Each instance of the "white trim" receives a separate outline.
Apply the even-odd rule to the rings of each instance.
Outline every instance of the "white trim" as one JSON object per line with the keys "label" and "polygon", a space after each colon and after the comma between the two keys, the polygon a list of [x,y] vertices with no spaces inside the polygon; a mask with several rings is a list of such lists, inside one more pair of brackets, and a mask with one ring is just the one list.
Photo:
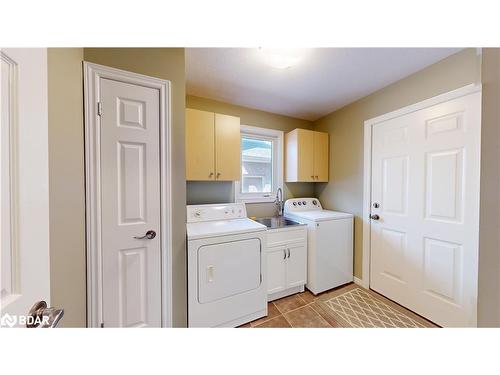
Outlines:
{"label": "white trim", "polygon": [[[19,188],[18,183],[18,104],[18,65],[15,61],[2,51],[0,51],[0,60],[8,65],[8,78],[9,84],[8,91],[8,123],[1,125],[7,127],[8,138],[7,141],[8,152],[7,150],[8,177],[7,186],[0,186],[0,192],[6,189],[8,196],[8,207],[1,207],[8,210],[8,219],[7,223],[2,222],[3,217],[0,217],[0,222],[2,226],[1,232],[5,226],[8,230],[8,248],[10,251],[10,278],[11,282],[10,287],[10,293],[8,296],[0,297],[0,307],[6,306],[21,297],[20,293],[20,280],[19,269],[20,265],[18,220],[19,216],[18,193]],[[0,155],[0,166],[3,165],[2,155]],[[3,155],[2,145],[0,145],[0,151]],[[0,135],[3,131],[4,130],[0,130]],[[4,199],[0,196],[0,200]],[[0,275],[2,271],[0,268]]]}
{"label": "white trim", "polygon": [[364,284],[362,279],[355,277],[354,276],[353,281],[354,283],[363,287],[364,287]]}
{"label": "white trim", "polygon": [[273,179],[276,179],[276,186],[273,182],[273,191],[269,193],[241,193],[241,181],[235,181],[234,198],[235,202],[248,203],[271,203],[275,201],[276,190],[280,187],[283,191],[283,169],[284,155],[283,151],[284,133],[283,131],[246,125],[240,125],[240,131],[241,135],[255,136],[257,138],[261,137],[264,140],[272,140],[277,145],[273,151],[273,160],[276,160],[276,172],[273,171]]}
{"label": "white trim", "polygon": [[362,274],[361,285],[366,288],[370,287],[370,222],[369,217],[371,210],[371,168],[372,146],[372,127],[379,123],[417,111],[454,99],[474,93],[482,90],[482,84],[471,84],[461,88],[445,93],[438,95],[422,101],[379,116],[365,121],[364,124],[364,163],[363,212],[362,220],[363,224],[362,259]]}
{"label": "white trim", "polygon": [[161,203],[161,225],[160,232],[161,236],[162,310],[162,327],[172,327],[172,235],[171,160],[170,152],[171,148],[171,85],[170,81],[95,64],[84,62],[85,124],[86,208],[87,268],[87,327],[98,327],[102,321],[102,279],[100,217],[101,204],[100,179],[100,162],[97,151],[100,147],[100,138],[99,134],[100,120],[96,110],[98,99],[100,95],[100,78],[106,78],[157,89],[160,93],[160,153]]}

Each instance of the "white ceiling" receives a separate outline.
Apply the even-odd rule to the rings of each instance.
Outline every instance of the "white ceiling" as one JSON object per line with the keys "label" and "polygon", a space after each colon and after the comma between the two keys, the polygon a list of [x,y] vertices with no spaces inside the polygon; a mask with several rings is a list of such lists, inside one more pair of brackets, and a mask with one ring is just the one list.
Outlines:
{"label": "white ceiling", "polygon": [[255,48],[188,48],[186,52],[187,86],[187,93],[224,102],[308,120],[315,120],[428,66],[461,50],[457,48],[321,48],[308,50],[308,55],[298,64],[287,69],[275,69],[262,62],[261,51]]}

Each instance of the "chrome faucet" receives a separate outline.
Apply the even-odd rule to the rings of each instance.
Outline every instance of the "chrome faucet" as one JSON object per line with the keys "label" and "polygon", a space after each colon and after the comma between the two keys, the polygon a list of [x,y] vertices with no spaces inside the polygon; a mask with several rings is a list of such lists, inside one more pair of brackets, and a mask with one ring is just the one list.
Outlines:
{"label": "chrome faucet", "polygon": [[283,193],[281,188],[278,188],[277,191],[276,196],[275,203],[278,207],[278,216],[283,216],[284,205],[283,198]]}

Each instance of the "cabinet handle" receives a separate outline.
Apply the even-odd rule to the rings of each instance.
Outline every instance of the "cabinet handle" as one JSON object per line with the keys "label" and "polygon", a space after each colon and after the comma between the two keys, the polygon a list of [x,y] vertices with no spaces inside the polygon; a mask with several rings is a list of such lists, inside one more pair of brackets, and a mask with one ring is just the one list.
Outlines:
{"label": "cabinet handle", "polygon": [[220,172],[217,172],[216,177],[217,180],[221,174]]}
{"label": "cabinet handle", "polygon": [[314,181],[314,175],[311,175],[311,177]]}
{"label": "cabinet handle", "polygon": [[210,172],[209,177],[211,177],[215,174],[213,172]]}
{"label": "cabinet handle", "polygon": [[288,258],[290,258],[290,249],[289,248],[287,249],[288,253]]}
{"label": "cabinet handle", "polygon": [[287,257],[286,249],[282,250],[284,251],[284,259],[283,257],[284,261]]}
{"label": "cabinet handle", "polygon": [[316,174],[315,178],[318,179],[318,176]]}

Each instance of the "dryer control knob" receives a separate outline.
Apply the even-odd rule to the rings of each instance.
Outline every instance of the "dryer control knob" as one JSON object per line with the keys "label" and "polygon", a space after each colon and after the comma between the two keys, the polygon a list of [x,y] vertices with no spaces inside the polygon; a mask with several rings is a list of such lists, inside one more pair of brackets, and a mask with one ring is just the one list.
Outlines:
{"label": "dryer control knob", "polygon": [[305,205],[306,205],[306,201],[303,201],[302,204]]}
{"label": "dryer control knob", "polygon": [[317,205],[317,201],[315,200],[312,201],[313,205]]}

